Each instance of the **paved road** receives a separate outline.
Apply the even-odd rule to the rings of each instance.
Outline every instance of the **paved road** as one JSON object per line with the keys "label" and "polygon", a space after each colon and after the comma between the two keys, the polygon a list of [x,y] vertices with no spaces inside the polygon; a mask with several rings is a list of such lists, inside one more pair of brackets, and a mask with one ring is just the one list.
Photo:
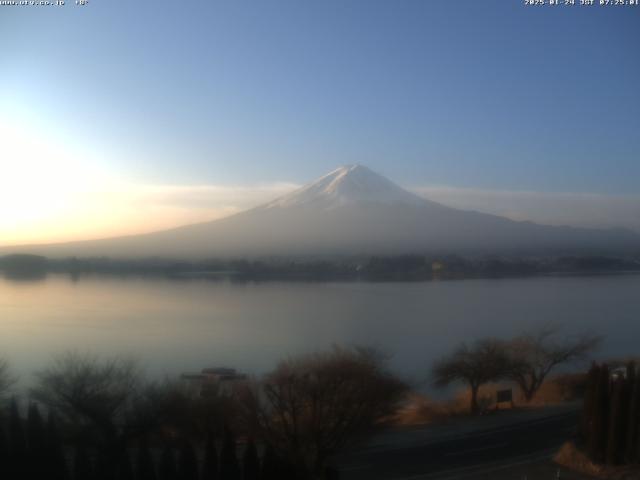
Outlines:
{"label": "paved road", "polygon": [[442,441],[407,447],[372,448],[351,453],[338,460],[342,478],[346,480],[426,480],[464,478],[490,478],[487,473],[508,468],[548,460],[561,444],[575,434],[578,417],[577,410],[561,414],[484,431]]}

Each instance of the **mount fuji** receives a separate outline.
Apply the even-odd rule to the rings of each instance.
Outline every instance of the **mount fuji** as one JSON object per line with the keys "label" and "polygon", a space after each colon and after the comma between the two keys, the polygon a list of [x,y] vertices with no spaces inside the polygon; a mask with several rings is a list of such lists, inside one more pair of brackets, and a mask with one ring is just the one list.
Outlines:
{"label": "mount fuji", "polygon": [[198,258],[225,257],[358,255],[421,253],[504,253],[537,254],[601,253],[640,251],[640,236],[628,230],[618,229],[605,230],[552,226],[510,220],[502,217],[451,208],[410,193],[386,178],[361,165],[340,167],[306,186],[264,205],[218,220],[148,234],[100,240],[15,248],[6,253],[25,252],[57,257],[70,256],[108,256],[117,258],[164,257],[191,259]]}

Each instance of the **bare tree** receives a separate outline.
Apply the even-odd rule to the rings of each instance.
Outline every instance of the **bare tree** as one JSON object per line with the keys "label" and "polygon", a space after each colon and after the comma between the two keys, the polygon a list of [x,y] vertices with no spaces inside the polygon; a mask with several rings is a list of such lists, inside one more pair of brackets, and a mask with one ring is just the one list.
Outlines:
{"label": "bare tree", "polygon": [[255,428],[265,441],[277,449],[298,471],[301,476],[312,477],[320,476],[328,457],[355,441],[375,427],[381,419],[393,412],[403,398],[407,387],[385,368],[383,358],[375,351],[370,349],[344,348],[335,347],[332,351],[294,358],[284,361],[260,383],[242,391],[249,426]]}
{"label": "bare tree", "polygon": [[9,365],[8,361],[4,359],[0,359],[0,400],[4,400],[6,396],[15,382],[15,378],[11,374]]}
{"label": "bare tree", "polygon": [[102,360],[94,356],[75,353],[68,353],[55,358],[53,365],[37,374],[37,383],[31,394],[34,399],[44,404],[57,413],[83,436],[84,441],[91,439],[99,448],[100,467],[104,474],[104,478],[110,478],[126,452],[127,441],[131,438],[132,434],[129,416],[138,397],[141,387],[141,379],[135,362],[120,358],[106,359]]}
{"label": "bare tree", "polygon": [[558,338],[559,329],[551,327],[544,327],[537,331],[519,336],[508,342],[507,347],[509,358],[509,366],[507,377],[517,383],[527,402],[531,401],[551,371],[559,365],[583,359],[595,349],[601,343],[601,336],[586,334],[576,337]]}
{"label": "bare tree", "polygon": [[70,352],[55,358],[52,366],[36,374],[38,381],[32,392],[34,398],[58,412],[67,419],[77,424],[90,423],[96,426],[107,436],[115,434],[124,419],[127,410],[140,387],[140,374],[134,361],[116,358],[102,360],[94,356]]}
{"label": "bare tree", "polygon": [[432,375],[436,386],[443,387],[457,381],[465,382],[469,385],[471,393],[470,406],[470,413],[475,414],[479,413],[478,396],[479,389],[483,384],[500,379],[506,374],[509,360],[504,347],[504,342],[494,339],[482,339],[477,341],[470,345],[463,343],[451,354],[437,361],[432,368]]}

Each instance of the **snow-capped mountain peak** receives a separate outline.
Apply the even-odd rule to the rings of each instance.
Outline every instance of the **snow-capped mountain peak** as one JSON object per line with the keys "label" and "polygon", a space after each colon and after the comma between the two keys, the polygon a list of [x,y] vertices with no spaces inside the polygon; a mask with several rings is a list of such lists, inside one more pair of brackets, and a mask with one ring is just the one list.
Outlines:
{"label": "snow-capped mountain peak", "polygon": [[576,253],[637,252],[640,247],[640,237],[633,232],[538,225],[530,222],[517,222],[501,217],[447,207],[410,193],[364,166],[352,165],[341,167],[311,183],[271,203],[210,222],[195,224],[150,234],[102,240],[12,249],[11,253],[29,253],[60,257],[81,256],[139,257],[194,258],[285,256],[435,254],[537,254],[572,255]]}
{"label": "snow-capped mountain peak", "polygon": [[305,205],[314,205],[329,209],[341,206],[355,204],[385,204],[422,205],[428,201],[405,190],[381,175],[362,165],[344,165],[321,177],[317,180],[303,187],[268,204],[266,208],[301,206]]}

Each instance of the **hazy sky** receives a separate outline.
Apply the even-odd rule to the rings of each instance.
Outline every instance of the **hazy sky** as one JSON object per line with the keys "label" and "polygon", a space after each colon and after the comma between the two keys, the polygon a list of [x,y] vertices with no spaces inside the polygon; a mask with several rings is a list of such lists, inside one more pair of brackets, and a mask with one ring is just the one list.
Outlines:
{"label": "hazy sky", "polygon": [[640,228],[640,7],[524,6],[522,0],[444,1],[410,0],[235,0],[171,1],[91,0],[82,8],[67,0],[67,6],[0,6],[0,244],[92,237],[149,230],[221,216],[266,200],[343,164],[362,163],[402,184],[454,205],[540,221]]}

